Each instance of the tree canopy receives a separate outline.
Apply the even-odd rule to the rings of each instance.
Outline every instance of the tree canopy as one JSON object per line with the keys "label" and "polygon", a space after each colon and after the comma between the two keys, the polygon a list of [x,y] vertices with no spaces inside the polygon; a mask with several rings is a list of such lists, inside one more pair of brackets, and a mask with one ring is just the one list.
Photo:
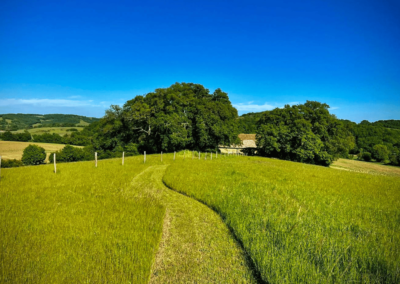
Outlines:
{"label": "tree canopy", "polygon": [[257,124],[257,145],[261,155],[269,156],[289,160],[324,165],[329,165],[336,158],[342,156],[346,156],[355,145],[354,139],[346,125],[329,113],[329,106],[315,101],[308,101],[304,104],[291,106],[287,105],[281,109],[277,108],[271,111],[263,113]]}
{"label": "tree canopy", "polygon": [[215,90],[212,94],[200,84],[186,83],[176,83],[168,88],[161,88],[142,96],[138,96],[126,102],[123,107],[113,105],[106,113],[105,117],[98,123],[92,126],[99,128],[94,138],[95,147],[111,150],[129,143],[137,143],[140,149],[150,152],[173,151],[186,148],[202,150],[214,150],[221,144],[227,145],[238,142],[236,120],[238,116],[237,111],[231,104],[227,94],[220,89]]}

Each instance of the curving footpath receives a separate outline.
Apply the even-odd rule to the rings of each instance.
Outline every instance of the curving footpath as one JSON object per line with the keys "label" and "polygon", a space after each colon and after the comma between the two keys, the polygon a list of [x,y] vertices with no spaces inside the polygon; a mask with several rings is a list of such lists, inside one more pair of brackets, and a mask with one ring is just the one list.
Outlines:
{"label": "curving footpath", "polygon": [[168,165],[150,166],[132,180],[132,189],[141,188],[139,194],[153,195],[166,207],[166,214],[164,220],[163,231],[158,251],[155,257],[149,281],[151,283],[256,283],[251,271],[247,265],[243,251],[217,213],[201,203],[195,200],[169,189],[163,184],[162,179]]}

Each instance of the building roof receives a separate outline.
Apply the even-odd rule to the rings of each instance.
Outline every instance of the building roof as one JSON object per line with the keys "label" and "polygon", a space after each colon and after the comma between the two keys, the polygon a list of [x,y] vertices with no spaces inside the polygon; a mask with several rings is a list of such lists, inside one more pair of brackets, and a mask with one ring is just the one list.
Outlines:
{"label": "building roof", "polygon": [[219,147],[224,148],[238,149],[247,148],[257,148],[256,143],[256,134],[239,134],[238,136],[242,143],[242,145],[236,145],[224,146],[220,145]]}
{"label": "building roof", "polygon": [[256,141],[256,134],[239,134],[238,136],[240,140],[244,141],[245,140],[251,140]]}

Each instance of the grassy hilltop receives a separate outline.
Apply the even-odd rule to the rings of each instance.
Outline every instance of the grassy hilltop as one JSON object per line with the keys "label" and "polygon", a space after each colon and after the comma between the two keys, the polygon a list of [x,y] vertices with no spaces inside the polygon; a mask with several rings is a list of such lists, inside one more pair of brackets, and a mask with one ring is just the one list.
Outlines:
{"label": "grassy hilltop", "polygon": [[266,158],[221,156],[199,160],[196,152],[193,160],[190,152],[186,152],[185,160],[181,152],[174,161],[173,154],[155,155],[148,155],[146,165],[142,155],[125,159],[125,164],[121,166],[121,159],[100,160],[96,169],[93,162],[58,164],[56,175],[51,165],[2,170],[0,185],[0,238],[2,269],[1,282],[93,282],[142,283],[319,283],[398,283],[400,279],[400,181],[399,177],[359,173]]}

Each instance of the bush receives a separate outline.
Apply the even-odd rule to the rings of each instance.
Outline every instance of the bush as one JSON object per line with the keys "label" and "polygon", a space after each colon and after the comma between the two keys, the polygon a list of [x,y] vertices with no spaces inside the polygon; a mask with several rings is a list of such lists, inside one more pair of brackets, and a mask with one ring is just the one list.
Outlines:
{"label": "bush", "polygon": [[[55,152],[56,156],[56,162],[71,162],[82,161],[93,160],[94,156],[91,154],[90,150],[86,149],[77,148],[69,145],[66,145],[62,150]],[[52,163],[54,160],[54,153],[51,153],[49,160]]]}
{"label": "bush", "polygon": [[42,164],[46,158],[46,156],[45,149],[36,145],[30,145],[24,149],[22,158],[22,162],[26,165],[35,165]]}
{"label": "bush", "polygon": [[362,159],[365,161],[371,161],[372,156],[371,153],[367,152],[363,152],[362,155]]}
{"label": "bush", "polygon": [[389,159],[389,156],[390,152],[385,145],[378,144],[373,147],[373,156],[377,161],[382,162]]}
{"label": "bush", "polygon": [[6,168],[19,167],[23,166],[23,164],[21,160],[11,159],[7,160],[7,159],[1,161],[1,168]]}

